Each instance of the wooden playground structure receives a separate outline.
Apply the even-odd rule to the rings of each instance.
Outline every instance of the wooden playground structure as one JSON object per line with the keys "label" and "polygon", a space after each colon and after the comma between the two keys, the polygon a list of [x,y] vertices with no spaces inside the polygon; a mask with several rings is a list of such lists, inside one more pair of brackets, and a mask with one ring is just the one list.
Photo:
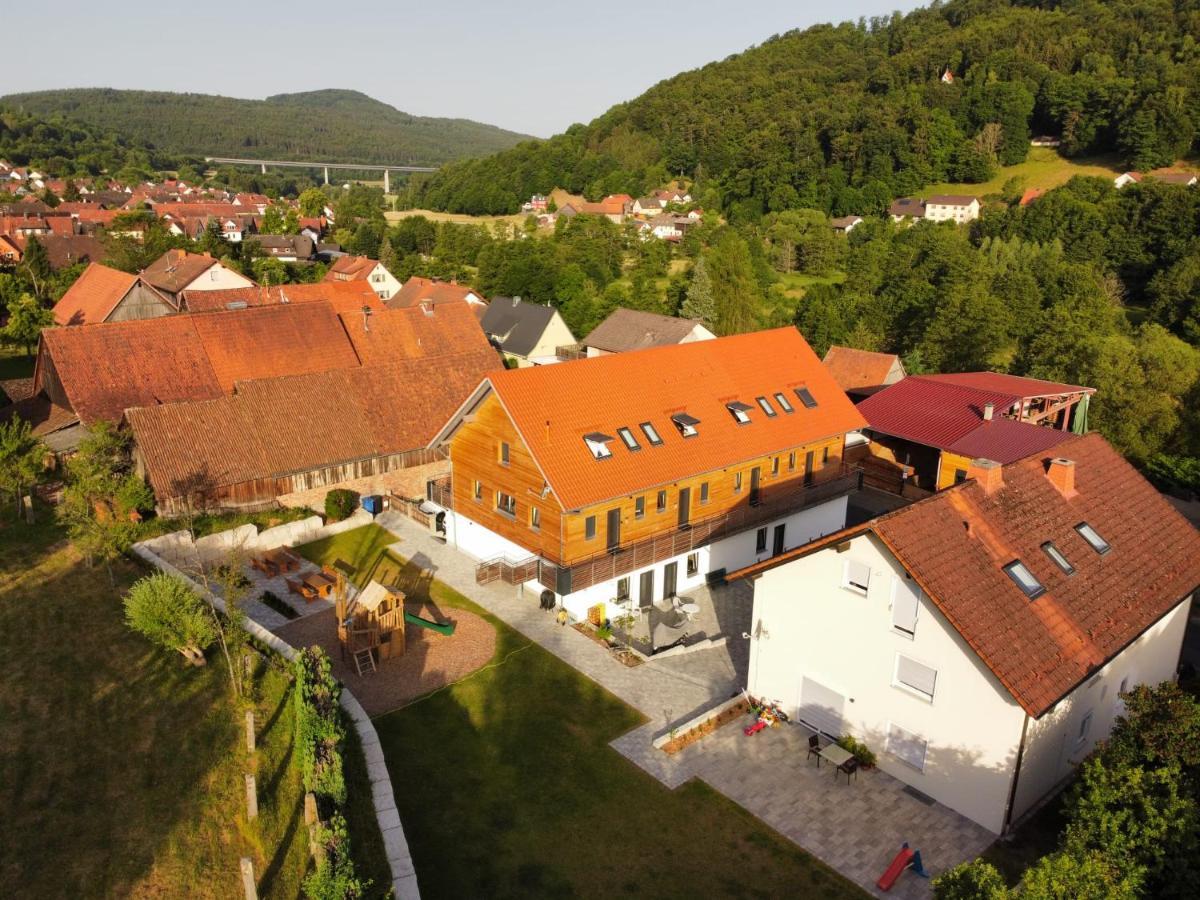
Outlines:
{"label": "wooden playground structure", "polygon": [[348,600],[347,579],[339,571],[334,589],[339,642],[343,658],[348,655],[353,661],[357,672],[360,676],[377,670],[377,662],[405,653],[405,593],[385,587],[377,581],[371,580],[352,600]]}

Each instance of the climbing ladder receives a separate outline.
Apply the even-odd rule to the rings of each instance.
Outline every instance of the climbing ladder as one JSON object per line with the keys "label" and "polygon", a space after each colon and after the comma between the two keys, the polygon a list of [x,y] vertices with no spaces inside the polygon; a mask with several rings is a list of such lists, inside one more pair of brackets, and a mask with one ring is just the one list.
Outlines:
{"label": "climbing ladder", "polygon": [[358,675],[362,676],[367,673],[374,673],[377,671],[374,656],[370,648],[357,651],[354,656],[354,661]]}

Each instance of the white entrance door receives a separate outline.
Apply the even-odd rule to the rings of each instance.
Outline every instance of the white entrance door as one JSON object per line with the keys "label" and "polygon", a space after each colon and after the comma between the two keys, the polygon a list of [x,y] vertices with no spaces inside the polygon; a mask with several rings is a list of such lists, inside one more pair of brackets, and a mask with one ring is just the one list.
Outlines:
{"label": "white entrance door", "polygon": [[830,688],[808,677],[803,677],[800,686],[800,696],[797,711],[797,719],[818,731],[832,737],[840,737],[844,732],[843,710],[845,701],[843,696]]}

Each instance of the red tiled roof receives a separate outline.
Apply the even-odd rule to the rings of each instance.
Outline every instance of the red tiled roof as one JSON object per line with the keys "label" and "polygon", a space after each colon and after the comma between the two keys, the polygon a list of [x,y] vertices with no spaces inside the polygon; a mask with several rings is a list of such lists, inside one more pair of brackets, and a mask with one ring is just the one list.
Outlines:
{"label": "red tiled roof", "polygon": [[843,390],[849,390],[880,386],[886,384],[888,377],[892,370],[899,362],[899,357],[894,354],[881,353],[834,345],[828,348],[823,363]]}
{"label": "red tiled roof", "polygon": [[[1040,455],[1003,467],[1004,486],[989,497],[977,482],[967,482],[876,520],[871,526],[1010,693],[1030,715],[1038,717],[1174,607],[1200,583],[1200,534],[1097,434],[1060,443],[1055,455],[1075,461],[1075,496],[1067,500],[1046,477],[1046,460]],[[1019,558],[1047,590],[1031,602],[1001,568]],[[1111,551],[1099,556],[1074,529],[1086,521],[1111,545]],[[1051,540],[1076,569],[1067,577],[1040,548]]]}
{"label": "red tiled roof", "polygon": [[89,324],[105,321],[120,300],[126,296],[137,280],[136,276],[92,262],[54,306],[55,323],[62,326]]}
{"label": "red tiled roof", "polygon": [[880,432],[928,446],[946,449],[982,424],[984,407],[988,402],[993,404],[995,417],[999,417],[1015,404],[1018,398],[1008,393],[931,382],[920,376],[909,376],[858,403],[858,410],[866,419],[871,430]]}
{"label": "red tiled roof", "polygon": [[293,284],[273,287],[259,286],[203,291],[190,290],[182,293],[187,312],[194,313],[228,310],[230,304],[244,304],[248,307],[280,305],[284,303],[304,303],[327,301],[338,313],[360,312],[363,305],[382,310],[385,306],[367,282],[356,281],[352,282],[325,282],[314,284]]}
{"label": "red tiled roof", "polygon": [[379,261],[364,257],[347,255],[336,258],[327,273],[324,281],[366,280]]}
{"label": "red tiled roof", "polygon": [[211,267],[220,263],[211,256],[195,254],[182,250],[170,250],[140,273],[143,280],[155,287],[172,294],[177,293],[187,287]]}
{"label": "red tiled roof", "polygon": [[[736,463],[863,427],[864,421],[795,327],[789,327],[701,342],[673,345],[552,365],[509,370],[490,375],[488,380],[564,508],[574,509]],[[758,396],[772,397],[783,392],[795,411],[767,418],[755,403]],[[582,438],[593,431],[612,436],[612,457],[596,461]],[[696,437],[683,438],[670,417],[683,412],[699,420]],[[739,426],[726,405],[736,401],[752,405],[750,425]],[[615,430],[628,426],[643,446],[637,453],[625,449]],[[664,442],[651,447],[638,426],[649,420]],[[819,405],[806,409],[792,390],[806,386]]]}
{"label": "red tiled roof", "polygon": [[1001,417],[985,421],[946,447],[949,452],[973,459],[984,458],[1006,464],[1033,454],[1050,450],[1072,437],[1073,433]]}
{"label": "red tiled roof", "polygon": [[468,304],[460,301],[437,304],[428,312],[420,307],[378,310],[365,319],[360,310],[340,314],[342,323],[364,366],[382,364],[399,357],[434,359],[470,352],[491,354],[496,368],[500,366],[499,356],[488,340]]}
{"label": "red tiled roof", "polygon": [[497,365],[497,356],[489,347],[442,358],[436,366],[423,359],[398,359],[384,365],[240,383],[233,395],[214,400],[128,410],[127,416],[152,486],[160,499],[180,495],[179,485],[205,481],[216,486],[273,477],[422,447],[487,372]]}
{"label": "red tiled roof", "polygon": [[425,299],[438,303],[468,300],[469,294],[480,299],[474,305],[486,306],[481,294],[466,285],[413,276],[405,282],[400,290],[387,301],[387,305],[392,308],[410,307]]}

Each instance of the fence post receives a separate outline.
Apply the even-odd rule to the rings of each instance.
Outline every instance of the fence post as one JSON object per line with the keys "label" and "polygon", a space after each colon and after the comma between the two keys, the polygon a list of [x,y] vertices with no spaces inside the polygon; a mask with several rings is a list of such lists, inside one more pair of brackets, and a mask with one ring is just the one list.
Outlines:
{"label": "fence post", "polygon": [[247,811],[247,820],[252,821],[257,817],[258,811],[258,805],[255,775],[247,773],[245,776],[245,784]]}
{"label": "fence post", "polygon": [[253,861],[246,857],[242,857],[240,861],[240,866],[245,900],[257,900],[257,892],[253,869]]}
{"label": "fence post", "polygon": [[253,709],[247,709],[245,713],[246,743],[247,751],[252,754],[256,751],[255,717]]}

